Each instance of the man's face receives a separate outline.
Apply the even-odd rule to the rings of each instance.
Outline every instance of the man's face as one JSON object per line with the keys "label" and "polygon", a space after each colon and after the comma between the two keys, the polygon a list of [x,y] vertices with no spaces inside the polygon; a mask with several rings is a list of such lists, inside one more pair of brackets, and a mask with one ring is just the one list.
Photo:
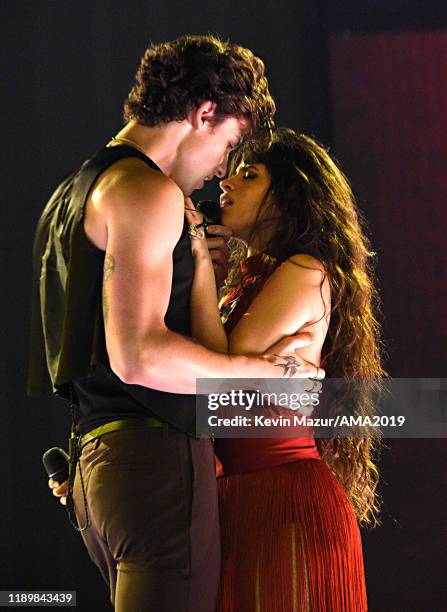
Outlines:
{"label": "man's face", "polygon": [[246,119],[231,116],[224,119],[218,123],[206,122],[197,129],[192,130],[179,147],[174,170],[170,177],[179,185],[186,197],[197,189],[202,189],[206,180],[210,180],[215,176],[221,177],[225,175],[229,151],[238,145],[248,128],[248,123]]}

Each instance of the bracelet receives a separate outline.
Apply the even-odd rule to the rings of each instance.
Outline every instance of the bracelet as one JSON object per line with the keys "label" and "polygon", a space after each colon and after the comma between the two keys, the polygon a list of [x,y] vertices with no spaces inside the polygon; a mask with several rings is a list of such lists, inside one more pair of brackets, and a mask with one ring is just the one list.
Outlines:
{"label": "bracelet", "polygon": [[206,239],[205,230],[208,224],[205,222],[203,222],[199,224],[193,224],[189,225],[189,227],[188,232],[192,239],[201,240]]}
{"label": "bracelet", "polygon": [[315,366],[317,369],[316,373],[314,377],[309,377],[309,380],[315,381],[319,381],[323,379],[319,377],[319,374],[320,370],[319,366]]}

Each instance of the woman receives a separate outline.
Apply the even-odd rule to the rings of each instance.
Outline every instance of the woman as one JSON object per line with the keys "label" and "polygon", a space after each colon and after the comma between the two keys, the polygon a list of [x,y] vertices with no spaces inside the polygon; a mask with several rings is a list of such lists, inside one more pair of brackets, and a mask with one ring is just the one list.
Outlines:
{"label": "woman", "polygon": [[[314,342],[301,352],[301,357],[325,368],[327,377],[369,380],[383,376],[380,358],[378,324],[373,313],[377,298],[371,279],[370,254],[348,182],[325,150],[311,139],[285,128],[276,130],[268,146],[250,141],[234,153],[228,178],[221,182],[222,223],[233,228],[234,236],[248,245],[247,256],[241,263],[241,278],[220,305],[227,320],[223,328],[217,308],[211,261],[200,230],[193,230],[192,242],[196,268],[192,297],[193,336],[212,349],[232,353],[260,353],[277,341],[298,331],[312,331]],[[216,439],[216,453],[221,463],[219,486],[223,556],[223,572],[219,612],[363,611],[367,608],[361,543],[357,521],[367,525],[375,524],[378,506],[375,491],[379,474],[372,458],[379,441],[363,432],[363,438],[314,439],[310,436],[290,439]],[[356,385],[357,414],[373,414],[373,407],[368,389]],[[197,225],[201,218],[191,210],[186,210],[191,223]]]}

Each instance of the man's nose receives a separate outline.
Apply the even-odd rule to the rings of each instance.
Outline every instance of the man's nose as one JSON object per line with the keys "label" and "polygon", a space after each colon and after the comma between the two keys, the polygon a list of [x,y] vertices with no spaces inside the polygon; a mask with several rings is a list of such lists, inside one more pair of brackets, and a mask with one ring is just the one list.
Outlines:
{"label": "man's nose", "polygon": [[218,178],[222,178],[226,176],[228,163],[230,152],[229,150],[226,150],[221,160],[217,169],[217,173]]}
{"label": "man's nose", "polygon": [[217,169],[216,171],[216,175],[218,178],[222,178],[225,176],[226,172],[227,161],[225,158],[220,164]]}

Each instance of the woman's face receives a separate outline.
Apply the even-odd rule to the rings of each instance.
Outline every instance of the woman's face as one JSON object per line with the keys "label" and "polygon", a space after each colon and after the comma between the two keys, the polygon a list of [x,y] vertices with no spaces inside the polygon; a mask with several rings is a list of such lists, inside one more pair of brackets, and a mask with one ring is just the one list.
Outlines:
{"label": "woman's face", "polygon": [[242,161],[238,167],[235,174],[221,181],[220,185],[222,192],[220,199],[220,204],[222,211],[222,224],[232,228],[234,236],[248,242],[257,219],[258,212],[268,192],[271,182],[270,174],[266,166],[260,163],[250,163]]}

